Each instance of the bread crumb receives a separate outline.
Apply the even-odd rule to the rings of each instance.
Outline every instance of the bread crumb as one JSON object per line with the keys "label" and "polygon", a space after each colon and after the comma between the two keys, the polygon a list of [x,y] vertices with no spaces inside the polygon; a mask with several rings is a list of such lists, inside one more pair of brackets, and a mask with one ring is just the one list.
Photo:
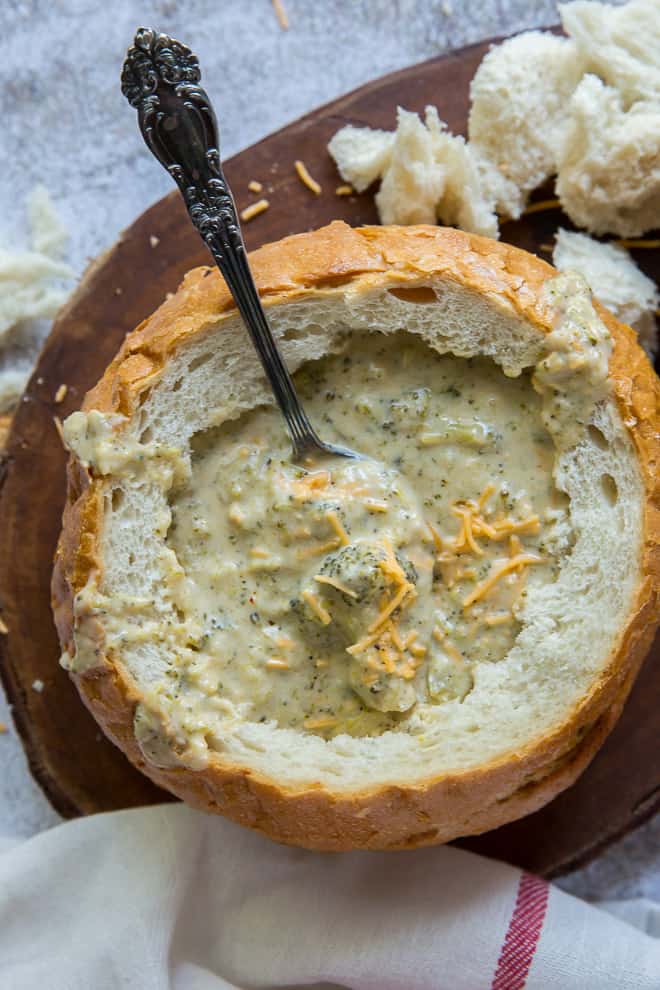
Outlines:
{"label": "bread crumb", "polygon": [[334,193],[338,196],[349,196],[353,194],[354,190],[352,186],[348,184],[344,184],[337,187]]}
{"label": "bread crumb", "polygon": [[4,722],[0,722],[0,734],[4,734],[8,732],[8,728],[6,724]]}
{"label": "bread crumb", "polygon": [[55,394],[54,399],[54,403],[58,404],[62,402],[66,396],[68,391],[68,386],[65,384],[60,384]]}
{"label": "bread crumb", "polygon": [[119,296],[122,295],[123,290],[119,287],[118,287],[114,289],[115,295]]}
{"label": "bread crumb", "polygon": [[150,235],[149,239],[150,245],[152,248],[156,248],[160,242],[160,238],[154,235]]}
{"label": "bread crumb", "polygon": [[316,195],[320,195],[322,191],[322,188],[318,182],[312,178],[305,165],[301,160],[296,160],[294,163],[295,170],[301,182],[312,192]]}
{"label": "bread crumb", "polygon": [[3,635],[7,635],[9,631],[9,630],[6,624],[2,618],[0,616],[0,634]]}
{"label": "bread crumb", "polygon": [[265,211],[269,208],[269,201],[266,199],[262,199],[246,207],[241,213],[240,217],[243,222],[247,222]]}
{"label": "bread crumb", "polygon": [[281,0],[272,0],[272,3],[277,19],[282,30],[288,30],[289,26],[288,16]]}
{"label": "bread crumb", "polygon": [[248,184],[248,188],[250,192],[256,193],[260,193],[263,191],[263,187],[262,183],[256,180],[251,180]]}
{"label": "bread crumb", "polygon": [[35,679],[32,684],[32,689],[39,694],[43,692],[44,688],[44,682],[39,679]]}

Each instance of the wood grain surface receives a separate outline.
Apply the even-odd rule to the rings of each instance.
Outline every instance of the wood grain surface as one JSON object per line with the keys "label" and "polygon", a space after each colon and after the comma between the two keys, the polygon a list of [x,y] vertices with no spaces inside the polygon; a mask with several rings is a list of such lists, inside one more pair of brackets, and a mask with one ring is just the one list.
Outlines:
{"label": "wood grain surface", "polygon": [[[153,311],[189,268],[210,261],[175,191],[140,216],[114,246],[89,267],[77,292],[57,319],[13,422],[0,474],[0,606],[9,634],[0,638],[0,671],[34,775],[58,812],[68,817],[173,799],[140,774],[99,731],[58,662],[59,651],[49,605],[51,562],[59,530],[64,494],[65,459],[54,417],[63,418],[78,407],[85,392],[94,384],[128,332]],[[469,82],[488,45],[482,44],[385,77],[311,114],[227,161],[226,173],[241,209],[264,194],[270,202],[269,210],[246,225],[246,240],[250,247],[341,218],[354,225],[377,221],[372,195],[337,197],[334,190],[341,182],[325,149],[328,139],[345,122],[392,129],[397,103],[417,112],[433,102],[453,131],[465,133]],[[660,804],[660,754],[657,743],[657,700],[660,694],[660,640],[656,642],[618,725],[581,780],[542,811],[463,845],[549,876],[578,865],[651,814]],[[546,211],[503,226],[502,238],[544,255],[558,224],[571,226],[558,211]],[[302,186],[292,165],[300,157],[323,188],[319,197]],[[636,256],[647,272],[657,279],[660,274],[659,252],[641,251]],[[263,194],[250,194],[246,185],[252,178],[264,184]],[[54,397],[61,383],[69,386],[64,400],[57,404]],[[35,681],[43,681],[43,691],[34,690]],[[553,193],[547,190],[538,193],[539,200]]]}

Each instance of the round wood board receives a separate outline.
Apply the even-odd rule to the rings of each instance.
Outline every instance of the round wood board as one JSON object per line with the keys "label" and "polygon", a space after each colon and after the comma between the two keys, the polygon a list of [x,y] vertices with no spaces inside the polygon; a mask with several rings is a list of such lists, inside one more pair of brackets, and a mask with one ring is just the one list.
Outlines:
{"label": "round wood board", "polygon": [[[189,222],[178,193],[173,192],[144,213],[109,250],[90,266],[75,294],[56,321],[13,423],[0,474],[0,604],[9,635],[0,637],[0,670],[33,773],[56,809],[66,817],[172,800],[130,765],[121,752],[103,737],[58,662],[59,650],[49,605],[51,563],[59,531],[65,480],[65,458],[54,420],[75,410],[117,350],[125,334],[153,311],[190,268],[210,261]],[[416,112],[433,102],[454,132],[465,133],[470,79],[489,45],[485,43],[382,78],[303,118],[226,162],[226,173],[241,208],[258,198],[247,191],[248,180],[261,180],[271,209],[245,226],[248,248],[340,218],[354,225],[377,222],[372,195],[338,197],[333,193],[340,180],[326,151],[327,142],[337,129],[348,122],[392,129],[398,103]],[[660,805],[660,755],[657,744],[657,699],[660,693],[660,639],[656,640],[621,719],[597,757],[576,784],[541,811],[511,825],[462,844],[550,877],[576,866],[647,817]],[[503,227],[503,239],[545,255],[557,225],[570,225],[557,210],[536,213]],[[292,168],[295,158],[302,158],[324,189],[317,197],[301,185]],[[660,274],[660,252],[640,251],[637,259],[656,280]],[[53,399],[61,383],[69,387],[60,405]],[[43,691],[33,689],[34,681],[43,681]],[[539,200],[553,193],[548,190],[538,193]]]}

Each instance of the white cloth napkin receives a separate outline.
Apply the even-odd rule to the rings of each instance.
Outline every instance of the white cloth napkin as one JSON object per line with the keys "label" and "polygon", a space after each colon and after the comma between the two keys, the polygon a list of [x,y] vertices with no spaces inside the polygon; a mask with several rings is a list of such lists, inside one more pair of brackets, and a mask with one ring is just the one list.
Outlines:
{"label": "white cloth napkin", "polygon": [[[309,988],[369,990],[648,990],[660,988],[660,940],[517,869],[448,846],[404,853],[317,854],[280,846],[226,821],[177,805],[95,816],[58,826],[24,843],[6,846],[0,853],[0,987],[10,990],[191,990]],[[651,930],[658,920],[652,905],[636,905],[637,920]]]}

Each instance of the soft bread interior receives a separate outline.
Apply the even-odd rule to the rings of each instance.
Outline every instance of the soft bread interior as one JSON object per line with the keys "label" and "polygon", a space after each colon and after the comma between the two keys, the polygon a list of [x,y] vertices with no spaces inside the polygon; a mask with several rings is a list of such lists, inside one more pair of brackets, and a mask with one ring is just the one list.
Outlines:
{"label": "soft bread interior", "polygon": [[[220,733],[203,733],[195,751],[176,754],[181,725],[173,726],[159,692],[167,670],[166,649],[153,638],[112,649],[115,662],[123,666],[144,702],[137,708],[136,733],[146,757],[158,765],[176,765],[177,760],[199,768],[214,760],[258,771],[293,789],[317,782],[347,793],[390,783],[413,784],[450,771],[474,768],[521,750],[563,724],[606,671],[639,578],[643,491],[632,443],[612,399],[597,403],[590,427],[577,444],[557,452],[555,483],[568,495],[575,542],[564,558],[555,584],[533,589],[525,606],[522,629],[512,650],[500,663],[477,665],[474,688],[463,701],[453,700],[438,706],[422,705],[397,729],[377,737],[324,739],[306,733],[235,719],[228,721]],[[488,355],[510,376],[532,368],[543,354],[544,335],[518,317],[502,298],[487,298],[443,278],[421,280],[418,287],[432,288],[435,296],[383,282],[376,275],[371,286],[309,290],[301,299],[281,303],[269,299],[269,316],[291,370],[334,350],[347,333],[393,333],[403,328],[438,351],[464,357]],[[271,399],[239,318],[232,314],[204,327],[188,344],[180,345],[124,432],[147,451],[157,445],[175,450],[189,463],[192,437]],[[140,472],[108,479],[102,540],[104,569],[96,593],[120,614],[133,599],[149,600],[154,623],[162,623],[172,610],[167,589],[173,577],[181,578],[179,565],[165,541],[170,520],[168,492],[172,479],[166,460],[157,479]]]}

